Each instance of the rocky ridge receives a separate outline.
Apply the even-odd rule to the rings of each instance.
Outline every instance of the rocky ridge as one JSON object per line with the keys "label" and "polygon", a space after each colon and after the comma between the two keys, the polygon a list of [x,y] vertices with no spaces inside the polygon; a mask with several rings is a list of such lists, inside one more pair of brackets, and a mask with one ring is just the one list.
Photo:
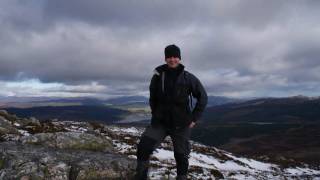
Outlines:
{"label": "rocky ridge", "polygon": [[[91,122],[58,121],[56,120],[41,122],[34,118],[20,118],[10,114],[5,111],[0,111],[0,179],[118,179],[132,179],[135,167],[136,151],[136,145],[139,141],[139,138],[144,129],[143,127],[135,127],[115,125],[108,125]],[[316,169],[304,165],[284,168],[279,165],[236,156],[228,152],[192,141],[192,150],[190,156],[190,168],[189,179],[300,179],[320,179],[320,167]],[[168,136],[158,149],[156,149],[151,158],[151,166],[149,176],[150,179],[174,179],[176,174],[175,163],[171,141]]]}
{"label": "rocky ridge", "polygon": [[65,122],[61,123],[56,121],[40,122],[34,118],[27,119],[25,118],[19,118],[4,111],[0,111],[0,179],[21,179],[25,180],[30,179],[50,179],[61,180],[74,179],[78,180],[83,179],[132,179],[135,166],[135,161],[117,152],[114,148],[111,139],[97,131],[94,124],[75,122]]}

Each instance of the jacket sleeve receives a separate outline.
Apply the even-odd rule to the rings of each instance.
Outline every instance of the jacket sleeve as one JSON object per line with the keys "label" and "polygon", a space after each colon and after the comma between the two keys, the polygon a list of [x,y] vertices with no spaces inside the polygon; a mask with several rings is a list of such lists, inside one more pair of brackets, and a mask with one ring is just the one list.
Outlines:
{"label": "jacket sleeve", "polygon": [[193,120],[191,120],[195,122],[198,121],[202,116],[202,114],[206,107],[208,99],[207,94],[203,86],[198,78],[192,74],[191,75],[191,92],[193,97],[197,99],[196,105],[195,106],[192,112]]}
{"label": "jacket sleeve", "polygon": [[159,78],[160,77],[156,74],[154,74],[151,79],[151,81],[149,87],[150,96],[149,99],[149,103],[151,110],[152,115],[156,107],[157,103],[157,95],[156,97],[157,91],[157,82]]}

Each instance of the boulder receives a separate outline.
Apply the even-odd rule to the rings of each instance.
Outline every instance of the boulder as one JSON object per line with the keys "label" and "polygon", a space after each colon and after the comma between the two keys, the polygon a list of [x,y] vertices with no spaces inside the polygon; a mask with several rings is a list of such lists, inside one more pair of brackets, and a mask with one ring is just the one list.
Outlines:
{"label": "boulder", "polygon": [[5,142],[0,143],[0,179],[45,179],[66,180],[70,179],[74,180],[91,179],[132,179],[134,174],[135,161],[124,156],[118,154],[84,150],[72,149],[57,149],[45,146],[41,146],[30,144],[25,144],[15,141]]}
{"label": "boulder", "polygon": [[19,134],[18,130],[6,119],[4,117],[0,116],[0,136],[7,134]]}

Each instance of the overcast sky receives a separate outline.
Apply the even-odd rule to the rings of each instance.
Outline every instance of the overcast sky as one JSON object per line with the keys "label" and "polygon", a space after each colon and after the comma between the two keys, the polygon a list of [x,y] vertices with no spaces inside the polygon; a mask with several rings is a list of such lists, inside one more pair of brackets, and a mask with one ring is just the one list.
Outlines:
{"label": "overcast sky", "polygon": [[154,67],[164,63],[164,47],[169,44],[175,44],[181,48],[182,62],[187,70],[198,77],[210,95],[239,97],[284,96],[299,95],[320,96],[320,1],[316,0],[212,0],[192,1],[176,0],[167,1],[155,0],[117,0],[113,1],[99,0],[0,0],[0,96],[93,96],[106,97],[122,95],[149,95],[148,88]]}

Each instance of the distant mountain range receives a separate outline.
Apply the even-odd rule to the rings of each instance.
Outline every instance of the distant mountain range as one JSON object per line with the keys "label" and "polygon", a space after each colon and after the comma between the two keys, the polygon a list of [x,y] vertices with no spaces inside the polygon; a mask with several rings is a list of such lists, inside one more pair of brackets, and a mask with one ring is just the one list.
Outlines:
{"label": "distant mountain range", "polygon": [[104,101],[107,103],[114,105],[121,105],[134,104],[138,104],[149,105],[149,98],[148,98],[144,96],[124,96],[122,97],[114,98],[106,100]]}
{"label": "distant mountain range", "polygon": [[[320,98],[313,98],[302,96],[298,96],[283,98],[258,98],[249,100],[247,99],[239,99],[220,96],[208,96],[208,104],[203,117],[203,122],[206,123],[275,123],[287,123],[310,122],[319,121],[320,113]],[[17,113],[22,116],[28,115],[32,116],[33,115],[40,119],[43,117],[49,118],[49,114],[59,117],[63,117],[64,111],[73,112],[78,110],[82,113],[73,113],[73,120],[79,119],[83,119],[84,115],[86,112],[90,114],[87,110],[94,111],[93,109],[100,111],[106,108],[107,115],[103,119],[110,122],[111,117],[116,119],[114,121],[119,120],[119,116],[123,117],[131,113],[131,117],[137,112],[137,108],[141,110],[138,119],[145,120],[151,117],[148,115],[149,111],[149,98],[142,96],[125,96],[121,97],[108,99],[84,98],[58,98],[54,99],[50,98],[47,99],[43,98],[25,98],[19,99],[9,98],[5,100],[0,100],[0,107],[5,108],[13,113]],[[123,110],[116,113],[114,109]],[[86,116],[87,118],[96,119],[96,115],[94,118]],[[102,116],[97,119],[101,120]]]}
{"label": "distant mountain range", "polygon": [[232,103],[237,103],[244,102],[250,99],[246,98],[233,98],[222,96],[208,96],[208,102],[207,107],[217,106],[220,105]]}
{"label": "distant mountain range", "polygon": [[122,116],[129,112],[119,109],[106,106],[94,106],[84,105],[82,106],[43,106],[39,107],[21,108],[4,108],[9,112],[25,118],[34,117],[42,121],[52,119],[76,121],[97,121],[107,123],[113,123],[118,121],[122,119]]}
{"label": "distant mountain range", "polygon": [[[115,105],[119,106],[123,105],[142,106],[149,106],[149,98],[144,96],[126,96],[118,97],[107,99],[103,99],[88,97],[65,98],[53,97],[0,97],[0,107],[20,107],[27,108],[25,107],[46,106],[59,106],[82,105]],[[208,96],[208,107],[230,103],[246,101],[248,99],[239,99],[220,96]],[[193,102],[196,102],[195,98]]]}
{"label": "distant mountain range", "polygon": [[[11,113],[13,113],[23,117],[35,117],[41,120],[52,119],[82,121],[99,121],[111,123],[120,122],[118,123],[142,122],[146,122],[150,121],[150,115],[149,98],[142,96],[125,96],[109,99],[100,99],[87,97],[75,98],[56,98],[34,97],[19,98],[9,97],[0,99],[0,107],[5,109]],[[233,102],[239,102],[240,100],[231,98],[214,96],[209,96],[209,100],[208,107]]]}
{"label": "distant mountain range", "polygon": [[301,96],[292,96],[294,97],[278,98],[261,98],[242,102],[230,103],[217,106],[208,107],[206,111],[204,119],[205,119],[206,123],[215,123],[220,122],[227,123],[242,123],[246,122],[255,123],[253,122],[262,123],[288,123],[311,122],[320,122],[320,98],[313,98]]}

